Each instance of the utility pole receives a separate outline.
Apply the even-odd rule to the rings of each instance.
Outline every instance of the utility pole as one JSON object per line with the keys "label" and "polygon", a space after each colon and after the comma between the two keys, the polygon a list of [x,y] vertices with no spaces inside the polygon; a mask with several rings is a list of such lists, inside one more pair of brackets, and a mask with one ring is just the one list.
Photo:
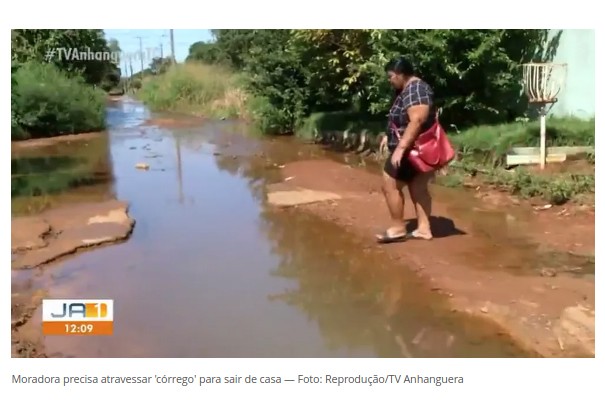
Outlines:
{"label": "utility pole", "polygon": [[163,44],[164,38],[165,38],[169,37],[165,33],[160,36],[160,45],[159,43],[160,49],[160,58],[163,62],[164,55],[163,48]]}
{"label": "utility pole", "polygon": [[176,64],[175,53],[174,34],[174,30],[172,29],[170,29],[170,38],[172,61],[173,64]]}
{"label": "utility pole", "polygon": [[180,135],[174,135],[175,139],[176,150],[177,160],[177,177],[178,183],[179,203],[183,205],[184,199],[183,188],[182,167],[181,156],[181,152]]}
{"label": "utility pole", "polygon": [[141,68],[141,80],[143,76],[144,67],[143,60],[143,48],[142,37],[138,36],[139,41],[140,53],[139,53]]}
{"label": "utility pole", "polygon": [[123,70],[124,68],[122,75],[124,82],[124,92],[126,93],[128,90],[128,68],[127,61],[125,58],[123,61]]}

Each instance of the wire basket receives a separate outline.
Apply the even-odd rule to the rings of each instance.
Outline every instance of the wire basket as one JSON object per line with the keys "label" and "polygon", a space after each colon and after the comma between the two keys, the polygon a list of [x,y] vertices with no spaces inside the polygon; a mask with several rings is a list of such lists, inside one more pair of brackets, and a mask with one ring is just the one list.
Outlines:
{"label": "wire basket", "polygon": [[553,104],[557,102],[557,96],[563,88],[566,80],[567,70],[567,64],[543,63],[529,63],[523,65],[523,75],[524,89],[530,103],[543,104]]}

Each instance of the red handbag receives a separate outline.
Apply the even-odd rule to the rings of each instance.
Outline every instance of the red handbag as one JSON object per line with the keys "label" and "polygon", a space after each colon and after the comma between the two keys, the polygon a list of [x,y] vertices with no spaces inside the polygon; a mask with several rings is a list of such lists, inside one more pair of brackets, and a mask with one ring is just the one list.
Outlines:
{"label": "red handbag", "polygon": [[[448,138],[446,133],[436,117],[435,122],[428,130],[418,135],[408,154],[408,159],[414,168],[421,172],[425,173],[438,170],[444,167],[448,164],[455,158],[456,152]],[[395,125],[391,122],[394,129]]]}

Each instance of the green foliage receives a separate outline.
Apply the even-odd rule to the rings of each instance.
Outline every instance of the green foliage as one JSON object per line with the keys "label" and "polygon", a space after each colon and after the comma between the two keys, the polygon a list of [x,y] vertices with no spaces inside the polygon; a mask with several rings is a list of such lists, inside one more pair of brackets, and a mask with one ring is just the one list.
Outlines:
{"label": "green foliage", "polygon": [[189,54],[186,59],[187,62],[198,62],[206,64],[226,64],[226,57],[220,48],[216,44],[212,43],[200,42],[196,42],[190,46],[189,50]]}
{"label": "green foliage", "polygon": [[464,184],[464,175],[479,176],[480,182],[525,198],[539,197],[553,204],[558,205],[565,203],[581,195],[594,194],[595,190],[595,174],[576,174],[567,172],[552,174],[545,174],[533,172],[521,166],[510,172],[501,167],[486,168],[482,165],[466,159],[451,167],[447,175],[437,177],[437,182],[441,185],[451,187],[457,187]]}
{"label": "green foliage", "polygon": [[94,172],[85,166],[85,161],[78,159],[65,156],[57,157],[50,157],[33,157],[12,159],[11,164],[11,171],[13,175],[11,179],[11,194],[12,198],[19,197],[32,197],[57,193],[79,186],[94,183],[95,178]]}
{"label": "green foliage", "polygon": [[[491,166],[501,165],[504,161],[506,154],[511,147],[539,147],[539,135],[540,131],[539,122],[518,122],[489,126],[485,125],[473,127],[456,134],[454,130],[449,131],[450,137],[460,153],[460,158],[482,163]],[[587,121],[574,118],[549,118],[547,122],[547,146],[591,146],[595,144],[595,118]]]}
{"label": "green foliage", "polygon": [[[535,147],[539,146],[539,123],[516,122],[508,124],[474,127],[457,134],[451,131],[450,138],[456,146],[459,153],[457,161],[453,163],[447,175],[438,178],[439,184],[447,186],[458,186],[464,183],[463,176],[467,174],[480,177],[483,182],[526,198],[540,197],[554,204],[561,204],[582,195],[594,194],[595,184],[595,173],[581,174],[566,172],[551,174],[544,174],[519,167],[509,171],[504,169],[506,154],[511,147],[519,146]],[[552,118],[547,121],[547,146],[580,146],[595,145],[595,119],[587,121],[573,118]],[[588,156],[588,161],[594,165],[594,154]]]}
{"label": "green foliage", "polygon": [[190,58],[206,62],[229,66],[246,73],[249,80],[247,87],[252,96],[262,99],[256,115],[271,133],[288,133],[303,125],[303,119],[312,113],[344,110],[383,117],[388,109],[392,92],[385,77],[384,66],[389,59],[405,53],[413,60],[421,76],[433,85],[439,105],[444,107],[442,121],[447,125],[454,124],[461,128],[479,124],[491,124],[511,121],[525,113],[527,106],[521,94],[521,80],[520,63],[535,59],[548,60],[556,48],[558,36],[547,45],[547,30],[214,30],[215,42],[194,44],[190,50]]}
{"label": "green foliage", "polygon": [[172,62],[171,58],[153,58],[153,59],[150,64],[150,70],[151,74],[163,74],[167,72],[170,67],[172,63]]}
{"label": "green foliage", "polygon": [[594,175],[585,175],[564,173],[552,176],[544,176],[531,173],[524,169],[517,169],[511,173],[503,170],[494,170],[488,174],[486,181],[490,184],[506,189],[513,194],[517,194],[527,198],[539,196],[543,198],[549,202],[555,204],[562,204],[570,200],[576,195],[595,192],[595,179]]}
{"label": "green foliage", "polygon": [[[58,49],[72,49],[81,52],[106,52],[119,50],[118,42],[114,40],[109,43],[105,39],[103,30],[95,29],[66,29],[62,30],[56,29],[18,29],[12,31],[11,43],[12,61],[18,63],[33,61],[51,63],[63,71],[79,74],[90,84],[101,85],[106,91],[118,85],[120,74],[120,70],[114,61],[110,60],[69,60],[59,57]],[[50,49],[56,51],[51,60],[47,60],[47,53]]]}
{"label": "green foliage", "polygon": [[135,77],[128,83],[130,84],[130,88],[134,90],[140,90],[142,87],[142,82],[141,78],[137,77]]}
{"label": "green foliage", "polygon": [[[68,142],[53,142],[40,147],[13,147],[11,151],[11,202],[13,214],[27,214],[36,213],[49,207],[62,200],[105,200],[111,192],[109,182],[112,178],[109,145],[109,137],[103,134],[96,135]],[[86,193],[78,192],[78,187],[87,186]]]}
{"label": "green foliage", "polygon": [[146,78],[143,86],[138,94],[139,98],[153,109],[158,110],[166,110],[199,113],[215,117],[245,117],[246,111],[246,96],[237,86],[237,77],[221,68],[195,63],[189,63],[171,67],[165,74]]}
{"label": "green foliage", "polygon": [[12,85],[11,92],[12,111],[11,128],[11,136],[13,140],[20,140],[32,137],[44,137],[102,130],[105,126],[105,114],[104,109],[105,97],[102,91],[94,89],[86,84],[83,78],[79,76],[69,76],[51,64],[43,64],[35,62],[28,62],[18,68],[14,68],[11,78]]}

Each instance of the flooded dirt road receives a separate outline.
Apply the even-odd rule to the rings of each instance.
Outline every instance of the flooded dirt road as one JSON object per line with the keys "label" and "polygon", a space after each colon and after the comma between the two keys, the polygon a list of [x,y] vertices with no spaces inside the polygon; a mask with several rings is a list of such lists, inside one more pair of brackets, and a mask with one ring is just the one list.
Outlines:
{"label": "flooded dirt road", "polygon": [[[401,261],[394,262],[389,252],[370,245],[360,234],[303,209],[277,209],[266,205],[266,185],[282,180],[281,166],[298,160],[327,156],[316,147],[296,147],[280,140],[266,141],[239,136],[247,129],[239,123],[217,122],[155,126],[148,111],[136,102],[126,101],[110,105],[108,145],[112,180],[105,192],[92,193],[130,202],[129,213],[137,222],[129,241],[88,251],[35,270],[13,271],[13,285],[43,292],[51,298],[114,298],[114,336],[99,337],[45,337],[41,341],[48,356],[87,357],[518,357],[538,355],[521,347],[492,322],[452,309],[445,294],[435,293],[436,287]],[[38,307],[26,326],[31,334],[40,327],[41,311]],[[134,168],[139,163],[149,164],[145,171]]]}

